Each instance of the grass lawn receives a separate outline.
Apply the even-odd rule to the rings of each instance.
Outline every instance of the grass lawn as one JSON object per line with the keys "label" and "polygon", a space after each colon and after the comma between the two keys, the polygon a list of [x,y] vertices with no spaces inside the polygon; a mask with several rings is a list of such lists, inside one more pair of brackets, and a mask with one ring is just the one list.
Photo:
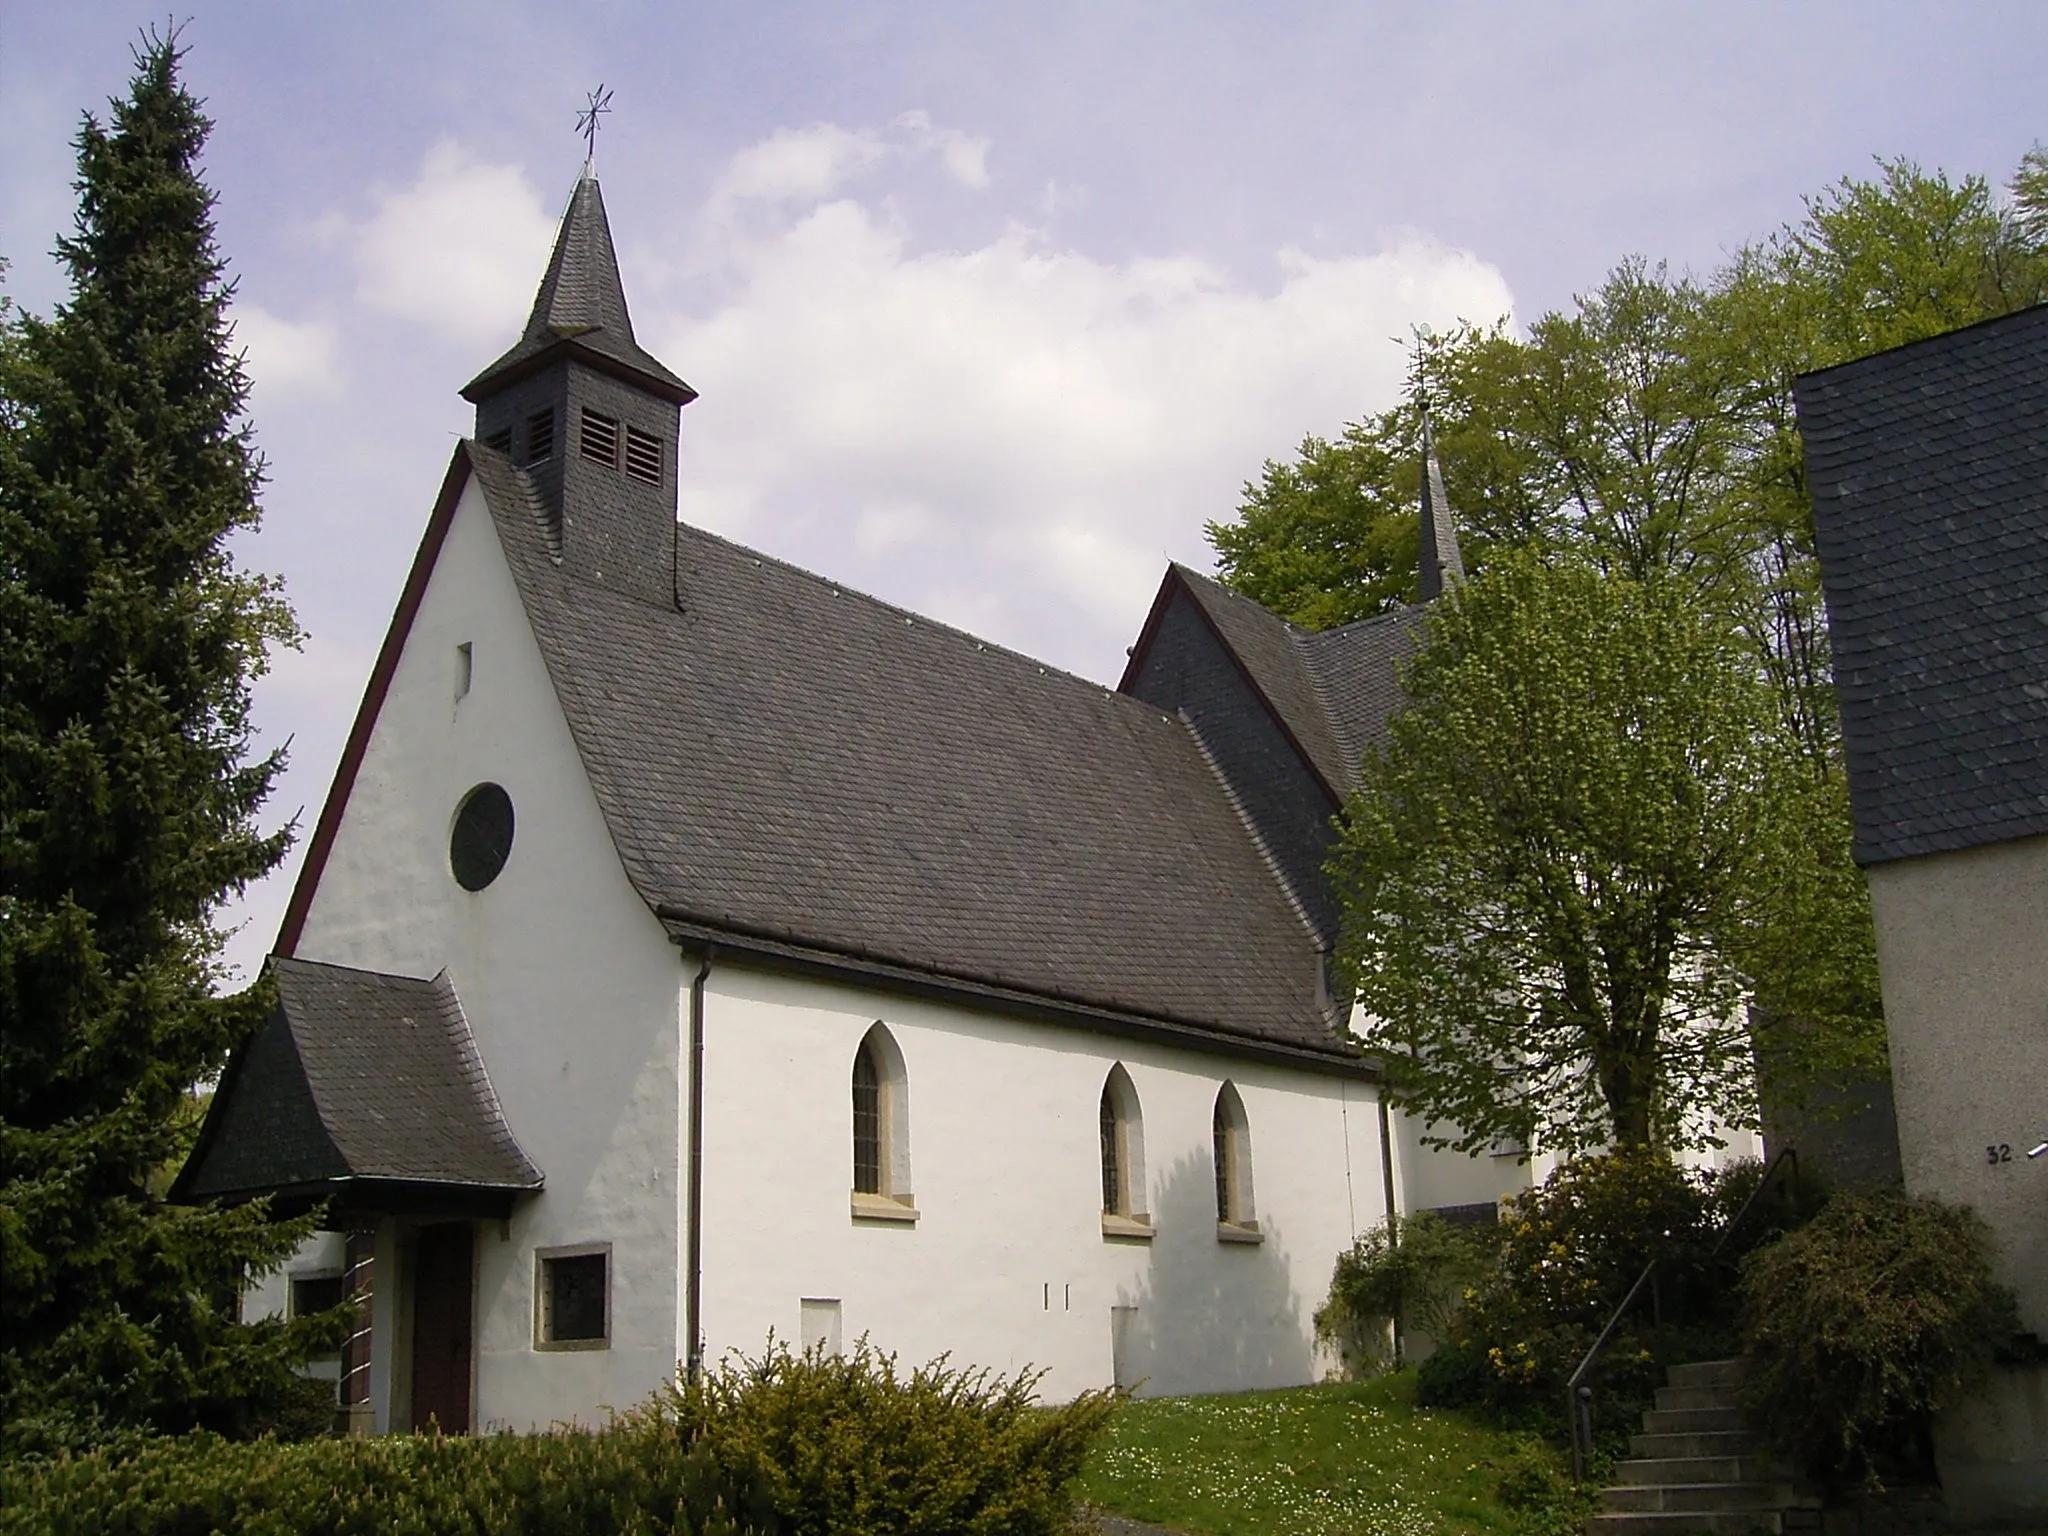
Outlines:
{"label": "grass lawn", "polygon": [[1571,1498],[1564,1458],[1535,1438],[1485,1428],[1452,1411],[1415,1408],[1413,1374],[1406,1372],[1365,1382],[1221,1396],[1133,1401],[1122,1407],[1092,1456],[1082,1479],[1082,1498],[1107,1512],[1207,1536],[1456,1536],[1468,1533],[1576,1532],[1584,1512]]}

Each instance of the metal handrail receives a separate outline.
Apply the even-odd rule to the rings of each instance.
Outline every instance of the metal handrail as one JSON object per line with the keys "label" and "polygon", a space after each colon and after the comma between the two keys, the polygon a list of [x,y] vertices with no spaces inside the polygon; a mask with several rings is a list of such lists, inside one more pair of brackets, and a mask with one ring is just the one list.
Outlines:
{"label": "metal handrail", "polygon": [[[1585,1381],[1620,1325],[1647,1286],[1655,1295],[1654,1278],[1665,1260],[1661,1253],[1647,1264],[1567,1382],[1567,1414],[1571,1433],[1574,1482],[1583,1481],[1585,1464],[1592,1451],[1592,1388]],[[1784,1165],[1791,1163],[1793,1187],[1796,1192],[1798,1159],[1795,1147],[1785,1147],[1772,1160],[1758,1184],[1732,1219],[1725,1225],[1708,1258],[1716,1260]]]}

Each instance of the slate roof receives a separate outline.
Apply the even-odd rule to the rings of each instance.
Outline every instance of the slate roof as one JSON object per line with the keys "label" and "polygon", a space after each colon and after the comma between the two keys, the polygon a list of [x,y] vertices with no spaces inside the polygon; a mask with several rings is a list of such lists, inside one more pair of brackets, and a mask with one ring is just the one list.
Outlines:
{"label": "slate roof", "polygon": [[1355,786],[1365,747],[1384,739],[1387,721],[1402,702],[1397,668],[1419,643],[1426,607],[1410,606],[1322,632],[1302,628],[1191,568],[1176,566],[1178,574],[1298,744],[1336,803]]}
{"label": "slate roof", "polygon": [[283,1191],[342,1191],[353,1180],[442,1186],[474,1191],[523,1192],[540,1188],[542,1178],[508,1128],[447,974],[424,980],[279,957],[272,958],[280,1004],[236,1058],[217,1094],[199,1145],[179,1178],[177,1197],[197,1201]]}
{"label": "slate roof", "polygon": [[1424,459],[1420,512],[1420,550],[1418,589],[1420,601],[1426,604],[1441,595],[1447,583],[1463,580],[1465,573],[1455,531],[1455,518],[1450,506],[1434,442],[1432,423],[1425,409],[1422,422]]}
{"label": "slate roof", "polygon": [[562,219],[551,259],[521,339],[460,391],[473,402],[517,379],[540,369],[568,353],[680,405],[694,399],[697,392],[646,351],[635,340],[598,181],[587,173],[576,185]]}
{"label": "slate roof", "polygon": [[1829,616],[1856,828],[1855,855],[1863,865],[2048,832],[2048,305],[1802,377],[1796,391]]}
{"label": "slate roof", "polygon": [[676,524],[677,606],[657,606],[572,574],[551,558],[533,481],[501,454],[472,443],[461,448],[483,489],[554,686],[627,875],[653,910],[681,932],[754,936],[804,954],[849,958],[1231,1039],[1336,1057],[1356,1054],[1325,1015],[1318,950],[1185,725],[1150,706],[706,533]]}

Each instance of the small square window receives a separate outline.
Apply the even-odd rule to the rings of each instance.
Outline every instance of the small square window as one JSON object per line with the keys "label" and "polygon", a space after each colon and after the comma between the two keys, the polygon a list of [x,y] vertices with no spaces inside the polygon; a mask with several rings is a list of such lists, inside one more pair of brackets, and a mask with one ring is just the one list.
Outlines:
{"label": "small square window", "polygon": [[[345,1274],[325,1274],[295,1275],[290,1278],[289,1312],[294,1319],[313,1316],[341,1306],[348,1297],[348,1282]],[[344,1349],[330,1349],[313,1358],[320,1362],[338,1362],[343,1358]]]}
{"label": "small square window", "polygon": [[290,1309],[293,1317],[305,1317],[328,1311],[341,1305],[346,1297],[346,1278],[339,1273],[330,1275],[292,1276]]}
{"label": "small square window", "polygon": [[609,1249],[583,1249],[540,1253],[538,1257],[538,1288],[537,1344],[544,1348],[606,1348],[609,1337]]}

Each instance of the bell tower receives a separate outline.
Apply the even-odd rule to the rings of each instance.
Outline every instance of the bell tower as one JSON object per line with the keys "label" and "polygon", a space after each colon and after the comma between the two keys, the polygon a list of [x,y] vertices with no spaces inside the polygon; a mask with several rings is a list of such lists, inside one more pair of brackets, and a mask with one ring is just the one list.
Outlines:
{"label": "bell tower", "polygon": [[505,454],[531,478],[556,556],[572,573],[656,603],[672,604],[680,411],[697,393],[635,341],[599,183],[588,165],[572,193],[528,322],[519,341],[460,391],[476,407],[475,438],[483,448]]}

